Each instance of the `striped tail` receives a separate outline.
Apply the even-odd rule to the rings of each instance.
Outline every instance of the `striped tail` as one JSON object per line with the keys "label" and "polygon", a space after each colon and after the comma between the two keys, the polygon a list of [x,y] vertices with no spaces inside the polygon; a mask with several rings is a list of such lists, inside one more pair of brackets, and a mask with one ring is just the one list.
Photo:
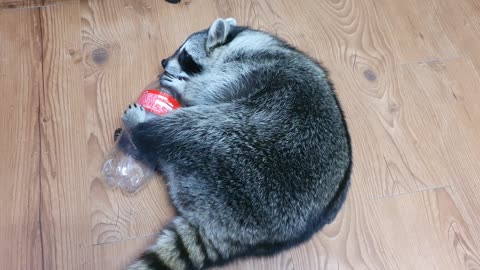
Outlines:
{"label": "striped tail", "polygon": [[153,245],[135,262],[129,266],[128,270],[191,270],[204,269],[210,266],[219,259],[219,255],[215,249],[210,243],[200,232],[196,227],[190,224],[183,217],[178,217],[168,226],[162,231],[159,237]]}

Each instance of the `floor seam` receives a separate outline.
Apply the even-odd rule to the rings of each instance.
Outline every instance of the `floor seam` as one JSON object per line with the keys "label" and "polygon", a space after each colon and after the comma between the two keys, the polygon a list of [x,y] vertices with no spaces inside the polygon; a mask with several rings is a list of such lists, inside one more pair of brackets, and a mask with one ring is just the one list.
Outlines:
{"label": "floor seam", "polygon": [[38,101],[38,108],[39,146],[39,163],[38,167],[39,177],[39,212],[39,218],[40,240],[41,245],[42,265],[42,270],[45,270],[44,243],[43,237],[42,216],[42,203],[43,199],[42,184],[42,143],[43,145],[42,136],[42,104],[41,100],[44,96],[45,92],[44,65],[44,57],[43,38],[44,34],[42,16],[40,7],[37,11],[38,12],[40,32],[40,45],[41,67],[41,84],[39,96]]}
{"label": "floor seam", "polygon": [[402,196],[411,195],[419,193],[433,191],[438,189],[442,189],[450,187],[452,185],[443,185],[441,186],[435,186],[417,190],[410,192],[399,193],[390,195],[382,196],[374,197],[376,196],[370,197],[370,199],[368,200],[373,201],[382,200],[394,198]]}
{"label": "floor seam", "polygon": [[416,61],[410,61],[400,62],[399,65],[402,66],[408,65],[423,64],[427,64],[439,62],[448,62],[464,59],[464,56],[452,56],[454,57],[438,58],[433,58]]}

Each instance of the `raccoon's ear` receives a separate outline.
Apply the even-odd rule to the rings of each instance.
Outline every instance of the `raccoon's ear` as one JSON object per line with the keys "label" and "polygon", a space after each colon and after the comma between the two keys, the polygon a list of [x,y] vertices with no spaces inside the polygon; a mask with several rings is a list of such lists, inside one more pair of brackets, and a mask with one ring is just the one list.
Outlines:
{"label": "raccoon's ear", "polygon": [[224,20],[226,21],[226,22],[230,24],[230,25],[235,27],[236,25],[237,27],[237,23],[235,19],[233,18],[228,18]]}
{"label": "raccoon's ear", "polygon": [[237,23],[236,22],[236,21],[232,19],[228,19],[224,20],[219,18],[215,20],[209,29],[208,34],[206,45],[207,51],[210,51],[216,47],[223,45],[226,42],[228,34],[233,27],[234,27],[233,22]]}

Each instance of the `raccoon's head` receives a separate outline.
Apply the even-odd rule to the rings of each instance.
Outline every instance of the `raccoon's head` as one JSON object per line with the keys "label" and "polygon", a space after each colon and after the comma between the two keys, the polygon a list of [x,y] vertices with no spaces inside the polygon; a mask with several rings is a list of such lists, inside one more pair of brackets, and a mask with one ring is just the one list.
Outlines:
{"label": "raccoon's head", "polygon": [[228,44],[236,35],[245,29],[244,27],[237,27],[235,19],[230,18],[226,19],[218,19],[214,21],[210,28],[193,34],[180,46],[173,55],[160,61],[164,69],[164,73],[160,77],[160,81],[161,85],[171,90],[176,94],[182,95],[186,86],[190,80],[199,75],[211,66],[215,65],[215,61],[218,60],[215,56],[217,50],[221,50],[221,47]]}

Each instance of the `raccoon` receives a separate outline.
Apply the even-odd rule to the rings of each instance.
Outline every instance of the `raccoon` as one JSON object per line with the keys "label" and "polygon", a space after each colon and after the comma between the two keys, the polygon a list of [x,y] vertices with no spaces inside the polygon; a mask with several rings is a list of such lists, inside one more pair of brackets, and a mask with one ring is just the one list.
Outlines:
{"label": "raccoon", "polygon": [[177,211],[177,217],[163,229],[154,244],[127,269],[166,269],[179,270],[202,269],[222,265],[240,257],[271,255],[305,241],[325,225],[333,221],[344,201],[349,187],[352,158],[350,138],[342,111],[326,72],[315,60],[278,38],[265,32],[238,26],[234,19],[216,19],[208,29],[192,34],[171,57],[161,61],[164,71],[159,82],[181,101],[183,107],[158,118],[145,120],[145,109],[135,105],[128,108],[123,117],[131,139],[141,154],[140,159],[164,175],[172,202]]}

